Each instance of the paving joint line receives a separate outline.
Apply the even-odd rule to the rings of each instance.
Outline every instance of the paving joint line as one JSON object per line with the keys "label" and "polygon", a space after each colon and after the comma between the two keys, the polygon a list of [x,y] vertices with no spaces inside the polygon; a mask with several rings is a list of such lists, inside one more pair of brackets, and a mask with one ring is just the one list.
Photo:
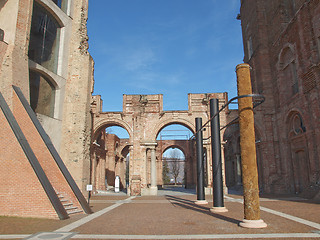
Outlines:
{"label": "paving joint line", "polygon": [[[83,239],[244,239],[269,238],[267,239],[273,238],[277,239],[282,238],[299,238],[297,239],[306,238],[319,238],[319,232],[313,232],[311,233],[272,233],[250,234],[210,234],[188,235],[119,235],[97,234],[73,234],[70,238]],[[0,239],[30,239],[32,236],[32,234],[9,234],[5,235],[0,235]]]}
{"label": "paving joint line", "polygon": [[[260,210],[276,215],[293,221],[309,226],[317,229],[320,230],[320,224],[307,220],[297,217],[284,213],[264,207],[260,206]],[[243,199],[235,199],[231,197],[227,196],[227,199],[230,201],[238,202],[243,204]]]}
{"label": "paving joint line", "polygon": [[267,234],[210,234],[188,235],[100,235],[80,234],[72,236],[72,238],[85,239],[177,239],[233,239],[254,239],[269,238],[267,239],[273,238],[277,239],[282,238],[299,238],[297,239],[306,238],[319,238],[319,235],[315,233],[271,233]]}

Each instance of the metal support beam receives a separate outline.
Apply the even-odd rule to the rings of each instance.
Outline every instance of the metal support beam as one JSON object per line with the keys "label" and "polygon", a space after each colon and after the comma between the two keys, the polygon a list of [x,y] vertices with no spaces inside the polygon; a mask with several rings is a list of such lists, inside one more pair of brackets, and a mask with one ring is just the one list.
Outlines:
{"label": "metal support beam", "polygon": [[210,120],[211,132],[211,139],[212,157],[213,189],[213,202],[214,200],[213,208],[210,210],[213,212],[226,212],[228,211],[224,206],[223,186],[222,173],[221,149],[220,129],[219,108],[219,100],[214,98],[210,100],[210,114],[211,122]]}
{"label": "metal support beam", "polygon": [[195,119],[196,127],[196,146],[197,166],[197,199],[196,204],[207,204],[207,201],[205,200],[204,183],[204,174],[203,155],[203,134],[201,129],[202,127],[202,118],[197,118]]}
{"label": "metal support beam", "polygon": [[93,213],[88,203],[81,192],[79,188],[75,182],[69,171],[66,167],[63,161],[55,148],[53,144],[40,123],[35,114],[28,103],[20,88],[13,86],[13,88],[15,91],[25,109],[33,123],[40,135],[58,166],[75,195],[82,207],[85,212],[85,213],[89,214]]}
{"label": "metal support beam", "polygon": [[68,214],[65,209],[57,195],[52,185],[46,175],[38,160],[33,151],[21,129],[12,112],[6,102],[3,96],[0,91],[0,107],[20,145],[31,165],[37,177],[49,199],[58,216],[61,220],[69,218]]}

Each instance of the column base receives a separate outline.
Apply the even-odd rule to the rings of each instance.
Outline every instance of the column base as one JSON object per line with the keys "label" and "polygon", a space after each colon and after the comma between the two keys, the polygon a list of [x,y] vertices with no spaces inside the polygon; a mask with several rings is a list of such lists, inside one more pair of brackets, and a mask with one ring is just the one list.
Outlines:
{"label": "column base", "polygon": [[228,209],[225,207],[213,207],[209,210],[213,213],[219,213],[228,212]]}
{"label": "column base", "polygon": [[258,220],[251,220],[243,219],[243,221],[239,223],[239,226],[246,228],[266,228],[267,226],[267,225],[262,219]]}
{"label": "column base", "polygon": [[198,200],[194,202],[196,203],[194,204],[201,205],[205,205],[209,203],[205,200]]}
{"label": "column base", "polygon": [[158,187],[150,187],[149,190],[150,195],[157,195]]}

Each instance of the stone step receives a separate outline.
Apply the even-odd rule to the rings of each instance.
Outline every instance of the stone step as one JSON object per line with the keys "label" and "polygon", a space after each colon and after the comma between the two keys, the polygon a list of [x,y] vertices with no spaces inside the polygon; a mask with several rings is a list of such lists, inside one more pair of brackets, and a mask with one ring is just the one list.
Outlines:
{"label": "stone step", "polygon": [[68,210],[66,211],[71,210],[77,209],[79,208],[72,206],[68,206],[70,207],[65,207],[65,210]]}
{"label": "stone step", "polygon": [[70,202],[66,202],[64,203],[63,204],[64,207],[72,206],[74,204]]}
{"label": "stone step", "polygon": [[73,214],[82,213],[83,211],[78,209],[76,210],[72,211],[68,211],[66,212],[70,215]]}
{"label": "stone step", "polygon": [[56,192],[58,197],[60,201],[63,205],[65,209],[66,210],[68,215],[80,213],[84,212],[82,211],[84,210],[79,210],[78,207],[73,206],[73,203],[61,193],[57,192]]}

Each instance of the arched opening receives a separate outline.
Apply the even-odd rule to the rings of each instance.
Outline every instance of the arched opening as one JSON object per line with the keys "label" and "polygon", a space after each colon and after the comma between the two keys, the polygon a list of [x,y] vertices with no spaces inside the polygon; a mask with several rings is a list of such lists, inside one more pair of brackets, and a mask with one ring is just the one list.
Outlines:
{"label": "arched opening", "polygon": [[58,63],[59,57],[60,37],[60,33],[61,27],[58,22],[50,12],[45,8],[38,3],[34,2],[30,35],[29,47],[29,51],[28,53],[29,59],[41,65],[45,68],[54,73],[57,73]]}
{"label": "arched opening", "polygon": [[278,83],[279,91],[279,97],[280,101],[276,104],[284,105],[288,103],[294,95],[298,93],[299,91],[299,84],[298,80],[299,80],[297,72],[297,67],[296,54],[293,46],[289,44],[284,48],[282,50],[279,56],[278,66],[279,72]]}
{"label": "arched opening", "polygon": [[289,115],[287,120],[288,134],[289,144],[291,152],[291,170],[292,168],[291,175],[291,188],[293,189],[294,193],[299,194],[306,190],[310,184],[310,166],[308,153],[307,148],[308,144],[307,143],[306,133],[307,129],[305,125],[304,126],[304,121],[301,114],[296,111],[292,111]]}
{"label": "arched opening", "polygon": [[102,194],[115,191],[116,182],[119,178],[119,190],[126,192],[129,178],[130,160],[130,146],[129,133],[123,127],[113,124],[106,124],[98,129],[94,134],[91,156],[91,180],[95,194]]}
{"label": "arched opening", "polygon": [[177,185],[182,186],[186,188],[194,188],[196,184],[196,172],[195,149],[195,142],[189,139],[193,136],[193,131],[188,127],[180,123],[170,123],[166,125],[158,132],[157,137],[157,157],[162,160],[158,162],[157,168],[158,170],[158,176],[160,176],[160,180],[158,177],[158,184],[163,186],[168,185]]}
{"label": "arched opening", "polygon": [[162,169],[163,184],[164,186],[168,185],[183,186],[185,185],[185,156],[183,152],[179,148],[173,147],[168,147],[170,148],[166,149],[162,155],[162,159],[163,171]]}
{"label": "arched opening", "polygon": [[49,79],[43,75],[38,72],[30,70],[29,74],[30,94],[30,103],[31,107],[34,111],[34,112],[45,115],[50,117],[54,117],[55,95],[55,87]]}
{"label": "arched opening", "polygon": [[[53,118],[60,118],[59,113],[59,106],[62,104],[58,102],[61,97],[61,86],[57,86],[56,81],[61,78],[61,71],[58,70],[59,66],[61,67],[61,46],[63,45],[63,41],[61,41],[61,33],[64,26],[59,16],[55,14],[51,7],[41,1],[34,1],[33,5],[29,44],[28,49],[29,69],[30,104],[33,110],[37,113]],[[60,2],[66,4],[67,0],[57,0],[56,3]]]}
{"label": "arched opening", "polygon": [[241,163],[240,146],[239,125],[237,124],[233,124],[226,129],[223,136],[223,140],[225,143],[224,152],[225,164],[226,184],[229,190],[230,189],[237,189],[242,186],[241,171]]}
{"label": "arched opening", "polygon": [[[240,135],[239,124],[233,124],[226,129],[223,136],[223,141],[225,142],[224,153],[225,160],[225,164],[226,184],[229,190],[234,190],[239,191],[242,187],[242,175],[241,158],[240,139]],[[256,156],[258,173],[259,189],[262,192],[264,188],[264,178],[262,152],[263,149],[261,137],[256,127],[255,129]]]}

